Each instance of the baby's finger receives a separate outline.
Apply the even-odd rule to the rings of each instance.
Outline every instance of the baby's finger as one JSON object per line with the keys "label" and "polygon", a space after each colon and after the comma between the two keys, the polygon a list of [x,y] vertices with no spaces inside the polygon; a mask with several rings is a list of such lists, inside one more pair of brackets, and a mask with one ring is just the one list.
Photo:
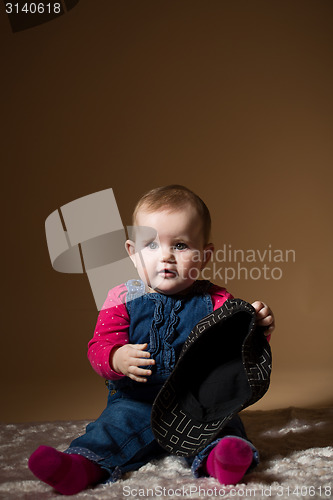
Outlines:
{"label": "baby's finger", "polygon": [[146,381],[145,377],[150,376],[152,372],[150,371],[152,370],[148,370],[135,366],[130,366],[128,372],[129,370],[129,377],[137,381],[141,381],[145,382]]}
{"label": "baby's finger", "polygon": [[145,378],[136,376],[132,374],[128,374],[128,377],[133,380],[137,382],[141,382],[142,383],[147,382],[147,379]]}
{"label": "baby's finger", "polygon": [[146,349],[148,346],[148,344],[146,343],[142,343],[144,344],[131,344],[135,349],[142,350]]}
{"label": "baby's finger", "polygon": [[256,310],[256,314],[257,318],[263,318],[271,314],[271,310],[270,310],[269,306],[261,302],[260,304],[261,304]]}
{"label": "baby's finger", "polygon": [[148,358],[150,357],[150,353],[146,351],[142,351],[135,348],[130,345],[129,348],[128,355],[133,358]]}
{"label": "baby's finger", "polygon": [[258,319],[258,324],[261,326],[269,326],[274,323],[274,319],[272,315],[270,314],[266,316],[259,320]]}
{"label": "baby's finger", "polygon": [[265,304],[261,301],[256,301],[252,303],[252,305],[256,311],[257,315],[259,312],[259,311],[265,307],[267,307],[266,304]]}
{"label": "baby's finger", "polygon": [[135,366],[146,366],[153,365],[155,364],[155,360],[151,359],[147,359],[139,357],[131,357],[129,360],[130,365]]}
{"label": "baby's finger", "polygon": [[265,336],[267,336],[271,334],[274,330],[275,329],[275,325],[273,322],[273,324],[269,326],[265,332]]}
{"label": "baby's finger", "polygon": [[136,352],[135,356],[142,357],[150,357],[151,353],[148,351],[143,350],[147,348],[147,343],[144,344],[132,344],[130,345]]}

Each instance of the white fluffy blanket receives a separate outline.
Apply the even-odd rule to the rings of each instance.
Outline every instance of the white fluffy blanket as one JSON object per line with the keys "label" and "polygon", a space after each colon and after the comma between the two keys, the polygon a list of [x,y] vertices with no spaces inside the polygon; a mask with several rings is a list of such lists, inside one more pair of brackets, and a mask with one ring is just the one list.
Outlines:
{"label": "white fluffy blanket", "polygon": [[[306,409],[289,408],[280,410],[262,411],[246,411],[241,414],[250,439],[255,443],[261,453],[261,463],[255,471],[245,476],[243,483],[232,487],[220,485],[214,478],[194,479],[184,459],[170,456],[149,463],[137,471],[129,473],[116,483],[99,485],[72,497],[79,499],[127,499],[162,498],[177,499],[254,498],[258,499],[277,498],[298,500],[318,498],[323,499],[332,498],[333,444],[333,409]],[[0,498],[7,500],[40,500],[64,498],[47,485],[40,482],[32,475],[27,467],[28,457],[39,444],[52,445],[60,450],[66,449],[70,441],[84,430],[87,421],[72,422],[53,422],[29,424],[0,424],[1,469],[0,474]]]}

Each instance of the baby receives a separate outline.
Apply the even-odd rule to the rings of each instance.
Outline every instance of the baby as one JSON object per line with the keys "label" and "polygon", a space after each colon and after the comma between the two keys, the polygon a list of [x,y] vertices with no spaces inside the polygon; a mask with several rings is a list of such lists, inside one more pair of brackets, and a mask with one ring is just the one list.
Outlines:
{"label": "baby", "polygon": [[[40,446],[29,458],[29,467],[37,477],[63,494],[72,495],[98,482],[118,480],[125,472],[136,469],[165,452],[155,441],[150,422],[152,404],[158,392],[173,369],[185,340],[195,325],[232,296],[225,288],[197,278],[209,261],[215,248],[209,240],[211,223],[209,211],[203,201],[189,189],[177,184],[151,190],[139,200],[133,215],[134,233],[131,240],[126,240],[126,249],[141,279],[131,280],[110,290],[99,316],[93,337],[88,346],[88,357],[94,370],[107,381],[109,392],[107,406],[99,418],[88,425],[84,434],[73,441],[64,453],[47,446]],[[244,474],[258,463],[258,452],[248,439],[240,418],[236,415],[223,429],[217,439],[196,456],[188,460],[195,476],[213,476],[223,484],[234,484],[241,480]],[[257,323],[267,327],[267,336],[274,330],[274,317],[269,307],[259,300],[252,304],[256,311]]]}

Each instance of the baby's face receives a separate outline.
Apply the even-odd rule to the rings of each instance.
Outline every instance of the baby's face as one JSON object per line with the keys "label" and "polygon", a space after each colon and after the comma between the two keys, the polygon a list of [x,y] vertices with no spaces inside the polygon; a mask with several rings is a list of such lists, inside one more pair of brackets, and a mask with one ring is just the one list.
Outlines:
{"label": "baby's face", "polygon": [[211,245],[204,245],[202,221],[195,209],[188,205],[185,209],[171,212],[166,209],[150,213],[142,210],[137,213],[135,243],[127,241],[126,246],[128,251],[141,279],[149,286],[157,291],[168,295],[180,293],[192,285],[209,259],[210,255],[209,249],[213,250]]}

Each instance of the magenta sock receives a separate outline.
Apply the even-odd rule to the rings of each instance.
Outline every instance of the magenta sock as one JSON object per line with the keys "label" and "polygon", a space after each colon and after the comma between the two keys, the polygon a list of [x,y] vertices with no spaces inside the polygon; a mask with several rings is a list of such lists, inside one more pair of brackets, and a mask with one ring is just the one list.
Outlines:
{"label": "magenta sock", "polygon": [[44,482],[52,486],[59,492],[65,495],[72,495],[81,491],[89,486],[102,480],[105,475],[105,471],[95,463],[80,455],[63,453],[51,447],[45,446],[40,446],[29,458],[28,466],[35,476]]}
{"label": "magenta sock", "polygon": [[221,439],[208,455],[206,463],[206,470],[209,475],[216,478],[222,484],[236,484],[241,480],[251,463],[253,456],[253,452],[250,446],[242,439],[235,437],[226,437]]}

